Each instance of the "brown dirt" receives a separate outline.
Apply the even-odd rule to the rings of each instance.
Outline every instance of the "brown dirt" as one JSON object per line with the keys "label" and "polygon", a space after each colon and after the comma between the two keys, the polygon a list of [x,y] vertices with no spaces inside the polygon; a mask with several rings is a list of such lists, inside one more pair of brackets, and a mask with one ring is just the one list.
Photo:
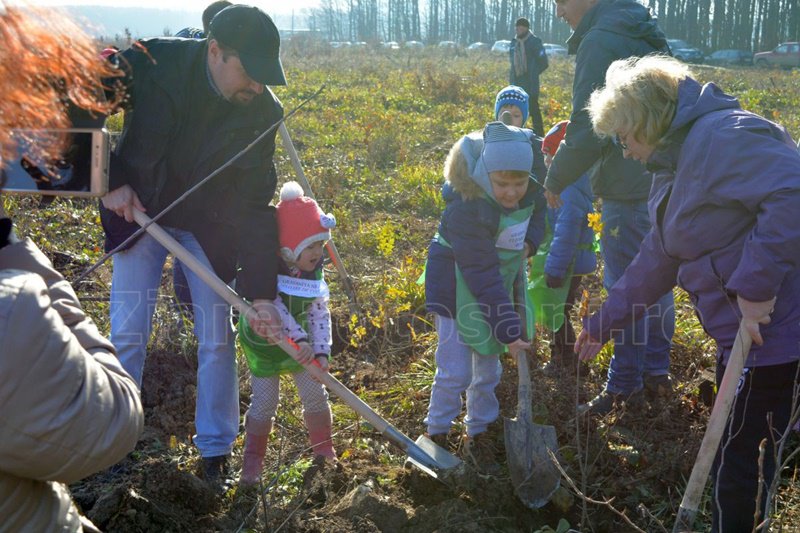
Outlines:
{"label": "brown dirt", "polygon": [[[519,503],[507,477],[491,478],[468,475],[449,487],[414,469],[404,468],[400,455],[337,400],[332,400],[337,417],[335,443],[341,459],[338,467],[325,469],[309,482],[287,480],[299,459],[309,457],[296,394],[285,394],[266,462],[264,493],[231,491],[218,499],[194,473],[199,458],[192,444],[196,362],[187,352],[185,336],[166,313],[158,345],[153,346],[146,365],[142,395],[146,413],[146,430],[135,451],[117,466],[72,486],[74,497],[85,514],[107,531],[234,531],[359,532],[536,531],[548,525],[554,528],[562,518],[581,531],[627,531],[631,528],[605,506],[585,503],[566,482],[555,500],[537,512]],[[578,423],[574,415],[576,402],[583,402],[601,390],[606,369],[595,365],[579,382],[574,376],[548,377],[539,369],[549,356],[545,341],[540,341],[532,357],[535,422],[555,425],[558,434],[562,464],[578,489],[592,500],[609,500],[645,531],[659,531],[659,520],[669,527],[695,456],[708,412],[701,393],[709,375],[693,363],[695,355],[677,346],[672,364],[677,384],[676,394],[663,405]],[[362,394],[404,432],[413,438],[421,432],[429,390],[390,391],[411,361],[426,355],[406,338],[394,338],[394,344],[378,339],[356,351],[339,340],[334,372],[350,389]],[[515,416],[517,370],[505,360],[503,380],[497,390],[503,416]],[[496,444],[498,461],[504,464],[502,420],[490,428]],[[232,462],[234,478],[240,464],[241,444],[238,440]],[[241,395],[243,406],[249,396],[246,374],[242,368]],[[413,399],[408,409],[397,409],[397,394]],[[456,454],[459,438],[451,434],[451,444]],[[797,490],[783,489],[790,500]],[[340,338],[346,338],[346,327],[339,327]],[[336,318],[343,324],[347,318],[340,313]]]}

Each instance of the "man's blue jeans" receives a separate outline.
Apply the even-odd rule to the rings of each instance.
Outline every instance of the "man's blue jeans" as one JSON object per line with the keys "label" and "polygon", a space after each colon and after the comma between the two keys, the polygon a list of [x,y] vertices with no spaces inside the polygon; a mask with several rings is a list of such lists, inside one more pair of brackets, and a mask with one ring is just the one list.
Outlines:
{"label": "man's blue jeans", "polygon": [[[204,283],[193,271],[184,268],[193,303],[195,331],[199,346],[198,353],[197,391],[195,419],[196,431],[194,442],[203,457],[211,457],[229,454],[238,432],[239,416],[238,393],[238,379],[234,345],[234,334],[229,320],[230,306]],[[111,341],[116,347],[121,364],[141,386],[143,369],[162,272],[168,251],[148,234],[144,234],[132,247],[114,256],[110,311],[111,319]],[[211,265],[197,240],[190,232],[173,228],[163,228],[192,254],[211,270]]]}
{"label": "man's blue jeans", "polygon": [[[606,390],[611,393],[628,395],[643,389],[643,375],[655,376],[669,374],[670,350],[675,320],[673,295],[671,291],[663,295],[647,312],[647,316],[614,333],[614,352],[609,368]],[[601,240],[601,247],[604,264],[604,286],[608,291],[619,279],[638,252],[642,241],[651,228],[646,201],[623,201],[603,200],[602,209],[603,230]]]}

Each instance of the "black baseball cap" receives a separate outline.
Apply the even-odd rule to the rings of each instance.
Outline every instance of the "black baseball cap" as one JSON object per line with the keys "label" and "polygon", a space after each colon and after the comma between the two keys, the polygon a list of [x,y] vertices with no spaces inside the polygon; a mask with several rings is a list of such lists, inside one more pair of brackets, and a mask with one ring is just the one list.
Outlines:
{"label": "black baseball cap", "polygon": [[210,24],[209,37],[217,40],[222,44],[235,50],[247,74],[254,80],[265,85],[286,85],[286,80],[279,55],[280,45],[280,36],[276,26],[270,17],[257,7],[239,4],[235,4],[224,9],[215,15]]}

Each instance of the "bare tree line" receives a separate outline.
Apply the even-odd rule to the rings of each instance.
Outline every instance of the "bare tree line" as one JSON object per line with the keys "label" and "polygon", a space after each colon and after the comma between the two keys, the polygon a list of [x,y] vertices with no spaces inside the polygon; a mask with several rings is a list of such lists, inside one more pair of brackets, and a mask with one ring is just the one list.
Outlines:
{"label": "bare tree line", "polygon": [[[548,42],[564,42],[571,32],[565,22],[556,19],[554,0],[322,0],[318,8],[308,10],[309,28],[321,31],[329,40],[370,41],[424,41],[432,44],[447,39],[463,44],[512,38],[514,21],[523,15],[531,21],[531,30]],[[800,39],[800,0],[641,0],[658,19],[660,26],[669,37],[683,39],[703,49],[738,48],[757,51],[771,48],[780,42]]]}

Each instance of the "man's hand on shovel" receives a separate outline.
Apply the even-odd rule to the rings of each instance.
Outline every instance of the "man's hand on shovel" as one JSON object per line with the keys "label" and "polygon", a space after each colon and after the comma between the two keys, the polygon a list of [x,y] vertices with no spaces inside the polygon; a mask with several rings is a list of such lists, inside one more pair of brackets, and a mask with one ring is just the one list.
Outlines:
{"label": "man's hand on shovel", "polygon": [[282,338],[282,321],[278,310],[273,301],[264,299],[258,299],[253,301],[251,308],[248,312],[246,318],[251,329],[258,335],[271,341],[276,342]]}
{"label": "man's hand on shovel", "polygon": [[740,296],[737,296],[738,305],[742,314],[742,325],[751,337],[753,342],[759,345],[763,345],[763,339],[760,333],[759,324],[767,324],[771,322],[770,314],[774,311],[774,306],[776,298],[766,301],[758,302],[754,302],[747,300]]}

